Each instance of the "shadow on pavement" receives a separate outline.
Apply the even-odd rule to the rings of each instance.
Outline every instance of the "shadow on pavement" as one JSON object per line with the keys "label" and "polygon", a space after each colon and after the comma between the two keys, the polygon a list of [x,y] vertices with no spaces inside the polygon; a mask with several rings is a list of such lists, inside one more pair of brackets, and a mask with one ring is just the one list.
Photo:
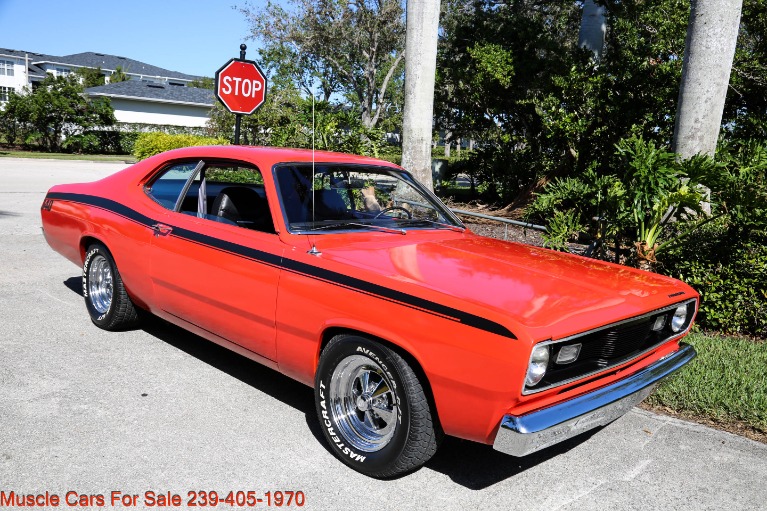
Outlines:
{"label": "shadow on pavement", "polygon": [[602,428],[598,428],[566,441],[560,443],[536,453],[520,458],[504,454],[494,450],[491,446],[452,437],[446,437],[433,459],[424,467],[447,475],[453,482],[472,490],[481,490],[514,476],[547,461],[576,447],[587,440]]}

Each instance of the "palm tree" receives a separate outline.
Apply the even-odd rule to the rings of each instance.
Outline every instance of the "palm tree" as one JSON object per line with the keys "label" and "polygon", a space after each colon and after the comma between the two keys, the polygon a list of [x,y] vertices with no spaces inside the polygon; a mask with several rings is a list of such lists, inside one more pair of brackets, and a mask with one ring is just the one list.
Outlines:
{"label": "palm tree", "polygon": [[431,150],[436,62],[440,0],[409,0],[407,6],[405,65],[405,96],[403,118],[402,166],[411,171],[421,183],[431,189],[433,188],[431,169]]}

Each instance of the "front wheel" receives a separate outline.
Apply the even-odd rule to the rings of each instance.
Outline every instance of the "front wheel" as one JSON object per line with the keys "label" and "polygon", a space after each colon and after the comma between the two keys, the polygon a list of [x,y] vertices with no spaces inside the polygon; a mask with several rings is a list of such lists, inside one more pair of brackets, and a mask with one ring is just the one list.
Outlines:
{"label": "front wheel", "polygon": [[340,335],[333,338],[322,353],[315,381],[316,408],[323,432],[335,456],[355,470],[373,477],[391,477],[411,471],[427,462],[436,452],[440,436],[421,382],[408,363],[394,351],[372,340],[354,335]]}
{"label": "front wheel", "polygon": [[127,293],[113,258],[104,245],[97,243],[88,247],[83,266],[82,283],[86,307],[94,324],[106,330],[121,330],[135,326],[138,322],[138,313]]}

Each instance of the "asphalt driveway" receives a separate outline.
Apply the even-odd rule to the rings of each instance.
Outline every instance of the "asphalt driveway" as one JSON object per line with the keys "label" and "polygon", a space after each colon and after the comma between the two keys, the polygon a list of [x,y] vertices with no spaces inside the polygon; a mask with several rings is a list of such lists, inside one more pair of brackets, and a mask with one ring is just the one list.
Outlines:
{"label": "asphalt driveway", "polygon": [[[767,509],[767,445],[698,425],[635,410],[609,426],[527,458],[514,459],[472,442],[447,439],[434,459],[418,472],[392,481],[371,480],[344,467],[324,447],[309,388],[159,320],[148,322],[142,330],[110,334],[91,325],[80,294],[80,269],[49,249],[40,232],[39,208],[47,188],[54,183],[93,180],[123,168],[121,164],[0,158],[0,337],[0,499],[19,494],[58,496],[64,509],[67,501],[94,507],[143,509],[151,502],[146,493],[178,495],[184,510],[192,497],[201,505],[200,491],[216,491],[219,498],[250,491],[263,500],[254,507],[267,507],[267,491],[274,507],[277,491],[303,492],[305,509],[376,510],[380,509],[641,510]],[[216,507],[232,509],[227,502]]]}

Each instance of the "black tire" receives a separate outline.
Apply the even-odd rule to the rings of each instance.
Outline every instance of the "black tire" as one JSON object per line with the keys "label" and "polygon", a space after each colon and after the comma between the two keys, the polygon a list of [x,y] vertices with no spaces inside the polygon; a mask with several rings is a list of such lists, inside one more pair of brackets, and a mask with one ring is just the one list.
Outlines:
{"label": "black tire", "polygon": [[107,248],[98,242],[88,246],[85,257],[82,276],[83,294],[86,306],[93,323],[100,328],[111,331],[122,330],[135,327],[138,323],[137,309],[129,298],[113,258]]}
{"label": "black tire", "polygon": [[[332,339],[322,353],[315,379],[315,404],[322,431],[334,455],[350,467],[369,476],[381,478],[397,476],[414,470],[428,461],[436,452],[441,435],[421,382],[408,363],[397,353],[375,341],[357,335],[338,335]],[[367,389],[363,391],[363,381],[367,383]]]}

